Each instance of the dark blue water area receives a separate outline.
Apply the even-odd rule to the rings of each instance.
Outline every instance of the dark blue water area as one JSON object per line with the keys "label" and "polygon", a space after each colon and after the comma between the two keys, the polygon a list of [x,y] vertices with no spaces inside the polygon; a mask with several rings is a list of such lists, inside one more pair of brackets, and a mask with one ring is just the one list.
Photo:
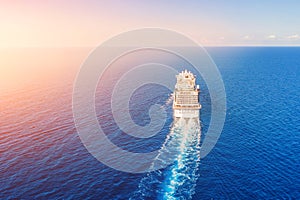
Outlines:
{"label": "dark blue water area", "polygon": [[[99,97],[98,101],[99,103],[96,109],[98,116],[98,120],[101,127],[103,131],[110,140],[116,145],[123,149],[131,152],[140,153],[154,151],[160,149],[164,141],[164,139],[169,132],[173,120],[172,115],[172,108],[171,104],[166,105],[166,101],[170,98],[172,91],[168,90],[168,89],[157,84],[146,84],[134,90],[128,104],[130,119],[128,119],[139,126],[145,126],[151,123],[151,120],[149,114],[149,109],[154,105],[159,105],[164,108],[167,113],[167,117],[164,124],[163,128],[154,136],[149,138],[140,138],[134,137],[121,130],[121,129],[118,125],[114,119],[113,112],[111,106],[111,98],[107,98],[109,95],[102,95],[102,92],[96,93]],[[128,106],[126,105],[120,105],[118,112],[127,112],[121,108]],[[128,124],[125,120],[124,124]],[[132,132],[136,131],[133,128]]]}
{"label": "dark blue water area", "polygon": [[[227,114],[223,131],[215,147],[206,157],[201,159],[198,171],[199,175],[193,199],[300,199],[300,146],[300,48],[289,47],[211,47],[207,49],[220,71],[226,88]],[[102,164],[87,151],[77,134],[72,115],[72,80],[63,84],[53,84],[46,88],[37,87],[9,96],[1,96],[0,135],[0,199],[129,199],[138,189],[139,184],[146,174],[134,174],[117,171]],[[130,104],[132,120],[141,125],[149,124],[149,116],[147,111],[151,105],[158,104],[165,105],[168,116],[161,134],[146,140],[136,139],[121,132],[112,121],[109,108],[96,101],[96,109],[100,124],[111,141],[124,149],[139,153],[151,151],[159,148],[172,125],[172,113],[171,104],[165,104],[171,92],[156,85],[147,85],[134,92]],[[200,78],[201,92],[201,119],[203,140],[210,121],[210,97],[204,82]],[[150,182],[147,188],[155,194],[157,189],[156,184],[152,189]]]}
{"label": "dark blue water area", "polygon": [[225,85],[227,97],[227,115],[225,125],[219,141],[211,153],[201,161],[200,174],[194,199],[246,199],[299,199],[300,173],[299,145],[300,139],[300,103],[299,99],[300,91],[300,48],[244,48],[213,48],[208,50],[221,72]]}

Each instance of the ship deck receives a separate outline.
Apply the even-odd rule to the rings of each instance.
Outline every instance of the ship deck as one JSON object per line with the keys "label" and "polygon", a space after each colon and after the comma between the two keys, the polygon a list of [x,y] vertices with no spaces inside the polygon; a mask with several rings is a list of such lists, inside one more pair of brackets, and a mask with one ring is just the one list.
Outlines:
{"label": "ship deck", "polygon": [[173,105],[173,109],[182,109],[195,110],[193,109],[197,110],[201,109],[201,105],[200,104],[198,105],[189,106],[191,105],[187,106],[188,105]]}

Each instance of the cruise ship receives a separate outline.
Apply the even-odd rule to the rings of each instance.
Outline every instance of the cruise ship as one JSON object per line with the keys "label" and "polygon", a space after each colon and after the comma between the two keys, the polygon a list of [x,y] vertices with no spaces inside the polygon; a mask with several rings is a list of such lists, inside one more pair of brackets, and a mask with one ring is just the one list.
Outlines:
{"label": "cruise ship", "polygon": [[195,119],[199,119],[199,110],[201,109],[201,105],[199,102],[199,94],[200,90],[199,85],[196,85],[195,80],[196,82],[195,76],[190,72],[186,70],[180,73],[176,76],[177,80],[173,96],[173,112],[174,120],[181,118],[189,119],[193,118]]}

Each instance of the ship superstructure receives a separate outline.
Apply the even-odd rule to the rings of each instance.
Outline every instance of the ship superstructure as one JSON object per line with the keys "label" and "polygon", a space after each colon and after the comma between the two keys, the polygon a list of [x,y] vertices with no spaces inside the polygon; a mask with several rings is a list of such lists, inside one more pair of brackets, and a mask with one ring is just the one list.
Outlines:
{"label": "ship superstructure", "polygon": [[199,91],[200,93],[199,85],[196,85],[195,80],[196,82],[195,76],[190,72],[186,70],[180,73],[176,76],[177,80],[177,82],[175,86],[174,94],[173,109],[173,113],[175,120],[178,118],[199,118],[199,111],[201,107],[200,103],[199,102]]}

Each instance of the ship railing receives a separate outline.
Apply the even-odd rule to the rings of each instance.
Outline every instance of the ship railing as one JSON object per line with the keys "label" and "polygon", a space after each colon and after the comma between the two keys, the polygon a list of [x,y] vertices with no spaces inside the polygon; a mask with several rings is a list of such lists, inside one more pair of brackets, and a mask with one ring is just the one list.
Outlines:
{"label": "ship railing", "polygon": [[176,104],[172,106],[175,108],[179,108],[183,109],[181,108],[190,109],[197,109],[201,108],[201,105],[200,104],[194,105],[185,104],[177,105]]}

